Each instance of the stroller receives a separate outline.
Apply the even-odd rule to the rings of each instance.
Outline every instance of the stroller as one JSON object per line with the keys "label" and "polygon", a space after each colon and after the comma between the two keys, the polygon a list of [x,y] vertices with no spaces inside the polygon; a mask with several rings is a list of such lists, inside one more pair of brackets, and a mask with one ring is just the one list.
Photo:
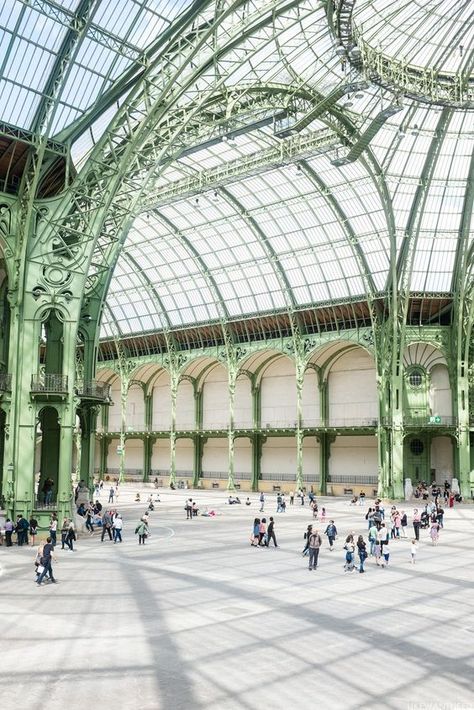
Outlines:
{"label": "stroller", "polygon": [[424,529],[428,528],[430,524],[430,518],[429,514],[425,511],[421,514],[420,524],[420,528]]}

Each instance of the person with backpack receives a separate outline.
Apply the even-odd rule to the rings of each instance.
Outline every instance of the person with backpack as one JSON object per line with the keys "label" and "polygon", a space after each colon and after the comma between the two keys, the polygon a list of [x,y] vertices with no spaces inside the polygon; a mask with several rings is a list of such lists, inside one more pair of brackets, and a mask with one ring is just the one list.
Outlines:
{"label": "person with backpack", "polygon": [[146,522],[142,520],[136,528],[135,530],[135,534],[138,534],[139,538],[139,545],[143,544],[144,545],[149,534],[149,528],[147,522]]}
{"label": "person with backpack", "polygon": [[312,530],[309,539],[308,543],[309,555],[309,565],[308,569],[311,571],[317,569],[318,563],[319,552],[322,542],[321,538],[319,534],[318,530]]}
{"label": "person with backpack", "polygon": [[333,551],[334,547],[334,543],[337,536],[337,529],[334,523],[334,520],[330,520],[330,521],[325,531],[325,533],[328,539],[330,552],[331,551]]}

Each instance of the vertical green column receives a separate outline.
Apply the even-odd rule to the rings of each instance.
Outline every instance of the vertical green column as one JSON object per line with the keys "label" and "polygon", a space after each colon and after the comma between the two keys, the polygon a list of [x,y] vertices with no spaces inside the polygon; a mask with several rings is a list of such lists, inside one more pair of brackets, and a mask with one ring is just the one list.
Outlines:
{"label": "vertical green column", "polygon": [[100,437],[100,451],[99,474],[99,478],[102,479],[104,478],[107,470],[108,464],[108,452],[110,440],[105,436]]}
{"label": "vertical green column", "polygon": [[177,371],[173,368],[170,373],[170,400],[171,398],[170,407],[170,469],[169,484],[176,484],[176,411],[177,393],[179,380]]}
{"label": "vertical green column", "polygon": [[296,420],[297,424],[296,431],[296,485],[297,489],[301,489],[304,487],[303,468],[303,440],[304,436],[303,429],[302,404],[302,395],[304,380],[304,362],[297,356],[296,365],[296,392],[297,396],[296,407]]}
{"label": "vertical green column", "polygon": [[192,484],[194,488],[198,487],[202,474],[202,461],[204,446],[204,442],[200,432],[202,431],[203,415],[203,390],[199,388],[195,381],[193,384],[194,399],[195,415],[195,429],[197,433],[193,437],[194,450],[193,455],[193,480]]}
{"label": "vertical green column", "polygon": [[121,395],[120,399],[121,415],[121,423],[119,441],[119,482],[123,483],[125,479],[125,455],[126,457],[125,444],[126,437],[125,435],[127,423],[127,408],[128,384],[128,379],[122,373],[121,382]]}
{"label": "vertical green column", "polygon": [[267,439],[259,432],[254,432],[251,438],[252,454],[252,481],[251,483],[252,491],[258,491],[261,472],[261,460],[263,448],[263,445]]}
{"label": "vertical green column", "polygon": [[153,446],[155,439],[147,434],[143,440],[143,482],[149,482],[152,468],[152,462]]}
{"label": "vertical green column", "polygon": [[80,479],[85,481],[90,488],[93,482],[94,475],[95,453],[95,445],[96,441],[95,436],[96,426],[98,414],[98,408],[94,406],[88,406],[82,408],[80,419],[81,419],[81,433],[80,456],[80,464],[79,468],[80,474]]}
{"label": "vertical green column", "polygon": [[385,496],[397,498],[404,498],[403,463],[404,437],[403,414],[403,364],[400,359],[396,364],[395,372],[392,373],[391,388],[391,406],[392,415],[391,419],[392,429],[391,448],[390,452],[391,456],[391,479],[389,483],[382,492]]}
{"label": "vertical green column", "polygon": [[458,478],[461,493],[466,499],[470,499],[474,491],[474,471],[471,471],[470,435],[469,426],[469,387],[467,367],[464,362],[458,363],[455,403],[457,411],[457,459],[456,474]]}
{"label": "vertical green column", "polygon": [[330,447],[335,440],[335,436],[327,433],[328,432],[321,432],[317,437],[320,445],[319,452],[320,476],[320,490],[322,495],[327,495],[327,484],[329,477],[329,469]]}
{"label": "vertical green column", "polygon": [[[327,495],[327,485],[329,478],[329,457],[330,453],[327,433],[322,432],[317,438],[320,444],[319,455],[320,481],[320,490],[322,495]],[[323,428],[327,426],[329,412],[328,389],[328,380],[324,377],[322,372],[318,369],[319,408],[320,422]]]}
{"label": "vertical green column", "polygon": [[235,464],[235,394],[237,373],[237,369],[234,362],[228,362],[228,384],[229,406],[228,439],[228,481],[227,486],[228,490],[235,491],[235,482],[234,478],[235,470],[234,468]]}

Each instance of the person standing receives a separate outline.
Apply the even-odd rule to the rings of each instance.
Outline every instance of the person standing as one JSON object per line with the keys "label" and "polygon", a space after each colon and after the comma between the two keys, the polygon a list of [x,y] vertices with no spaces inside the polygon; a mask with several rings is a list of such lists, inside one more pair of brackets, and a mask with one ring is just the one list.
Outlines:
{"label": "person standing", "polygon": [[5,528],[5,535],[6,545],[7,547],[12,546],[12,536],[14,528],[14,524],[12,522],[8,517],[6,520],[4,530]]}
{"label": "person standing", "polygon": [[265,496],[262,490],[259,497],[260,505],[259,513],[260,512],[264,512]]}
{"label": "person standing", "polygon": [[385,544],[382,547],[382,557],[383,555],[382,563],[382,567],[386,568],[388,566],[390,554],[389,541],[387,540]]}
{"label": "person standing", "polygon": [[193,503],[192,498],[190,498],[186,500],[185,508],[186,512],[186,519],[192,520],[193,514]]}
{"label": "person standing", "polygon": [[71,519],[68,524],[68,529],[66,541],[70,550],[74,552],[74,544],[73,544],[76,539],[75,526],[73,520]]}
{"label": "person standing", "polygon": [[407,538],[407,534],[406,529],[408,524],[407,515],[405,511],[401,511],[401,534],[403,538]]}
{"label": "person standing", "polygon": [[365,573],[364,566],[364,562],[368,555],[367,556],[366,544],[364,540],[362,535],[358,535],[357,546],[359,561],[359,573]]}
{"label": "person standing", "polygon": [[309,563],[308,570],[317,570],[318,562],[319,552],[322,542],[321,538],[319,534],[318,530],[312,530],[310,534],[308,543],[309,557]]}
{"label": "person standing", "polygon": [[432,542],[433,545],[437,545],[439,538],[439,532],[440,526],[437,520],[434,520],[431,525],[430,531],[430,535]]}
{"label": "person standing", "polygon": [[54,548],[50,537],[48,537],[46,543],[43,547],[42,556],[40,561],[43,569],[36,582],[39,587],[42,584],[44,577],[48,574],[52,583],[56,583],[57,581],[54,577],[52,567],[52,560],[55,560],[54,555]]}
{"label": "person standing", "polygon": [[115,489],[112,485],[109,490],[108,504],[109,503],[114,503]]}
{"label": "person standing", "polygon": [[269,545],[271,540],[273,540],[274,546],[278,547],[274,530],[274,521],[273,517],[269,517],[269,523],[267,533],[266,544],[267,548]]}
{"label": "person standing", "polygon": [[418,545],[416,539],[412,539],[411,546],[410,545],[411,559],[411,564],[415,564],[416,562],[416,557],[418,550]]}
{"label": "person standing", "polygon": [[137,533],[139,537],[139,545],[143,544],[144,545],[148,536],[149,530],[147,522],[146,522],[142,520],[137,527],[135,531],[136,535]]}
{"label": "person standing", "polygon": [[18,537],[17,539],[19,547],[23,545],[23,544],[28,545],[28,537],[29,523],[27,519],[22,515],[17,517],[17,526],[16,528]]}
{"label": "person standing", "polygon": [[303,490],[301,489],[299,494],[300,496],[301,505],[304,506],[305,498],[305,494]]}
{"label": "person standing", "polygon": [[353,536],[352,534],[347,536],[344,546],[345,554],[345,561],[344,570],[347,571],[353,572],[355,568],[354,565],[354,554],[355,548]]}
{"label": "person standing", "polygon": [[334,550],[334,543],[337,536],[337,530],[333,520],[330,520],[330,521],[325,531],[325,533],[328,539],[330,552]]}
{"label": "person standing", "polygon": [[377,541],[377,537],[378,529],[376,523],[373,521],[368,533],[368,539],[370,546],[370,554],[372,557],[375,553],[375,546]]}
{"label": "person standing", "polygon": [[417,508],[415,508],[413,512],[413,527],[415,535],[415,539],[419,542],[419,532],[421,524],[421,516]]}
{"label": "person standing", "polygon": [[33,515],[30,517],[29,524],[29,532],[31,540],[31,545],[34,546],[35,544],[35,538],[37,534],[38,525],[38,521],[35,519]]}
{"label": "person standing", "polygon": [[289,496],[290,504],[291,506],[294,505],[294,495],[295,497],[294,491],[290,491]]}
{"label": "person standing", "polygon": [[114,538],[114,544],[118,542],[122,543],[122,536],[123,522],[122,518],[120,514],[117,514],[117,515],[114,520],[113,526]]}
{"label": "person standing", "polygon": [[109,540],[112,540],[112,523],[113,525],[112,517],[110,511],[106,511],[102,518],[102,527],[101,542],[103,542],[106,533],[108,534]]}
{"label": "person standing", "polygon": [[57,543],[57,528],[58,522],[56,513],[53,513],[50,520],[50,526],[49,531],[53,547],[55,547]]}

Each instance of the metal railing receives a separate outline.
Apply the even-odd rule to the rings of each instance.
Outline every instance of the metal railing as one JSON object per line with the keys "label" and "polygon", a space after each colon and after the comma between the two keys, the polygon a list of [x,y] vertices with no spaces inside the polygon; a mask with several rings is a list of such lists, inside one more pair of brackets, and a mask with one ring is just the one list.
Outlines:
{"label": "metal railing", "polygon": [[111,385],[109,384],[94,380],[85,381],[77,385],[77,394],[81,397],[88,398],[86,397],[104,400],[110,398]]}
{"label": "metal railing", "polygon": [[355,486],[360,485],[378,485],[378,476],[366,474],[367,475],[351,474],[346,475],[340,474],[333,474],[328,477],[328,482],[334,483],[345,484],[350,484]]}
{"label": "metal railing", "polygon": [[5,373],[0,373],[0,392],[10,392],[11,390],[11,384],[12,378],[11,374]]}
{"label": "metal railing", "polygon": [[52,374],[42,374],[40,375],[32,375],[31,382],[31,391],[37,393],[67,393],[68,389],[68,375]]}
{"label": "metal railing", "polygon": [[[449,426],[451,427],[457,425],[457,418],[452,416],[431,415],[427,414],[425,415],[419,415],[415,416],[405,415],[403,417],[403,425],[408,426],[421,427],[425,428],[429,427],[436,428]],[[392,426],[392,421],[388,418],[384,418],[382,422],[384,426]]]}

